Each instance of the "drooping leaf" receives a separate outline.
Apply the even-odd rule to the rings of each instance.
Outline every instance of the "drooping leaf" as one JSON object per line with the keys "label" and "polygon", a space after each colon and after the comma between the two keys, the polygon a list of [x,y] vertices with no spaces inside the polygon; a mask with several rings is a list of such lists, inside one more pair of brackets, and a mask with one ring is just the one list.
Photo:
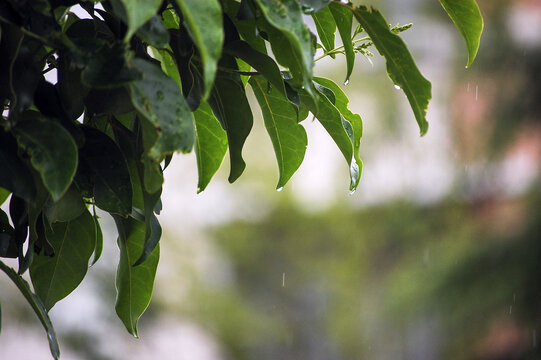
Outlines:
{"label": "drooping leaf", "polygon": [[161,162],[166,155],[174,153],[175,151],[188,152],[192,149],[195,135],[193,116],[176,82],[163,73],[160,68],[142,59],[135,59],[131,61],[144,75],[143,80],[137,81],[129,85],[132,102],[142,116],[153,125],[158,136],[150,151],[149,156],[157,163]]}
{"label": "drooping leaf", "polygon": [[484,25],[482,16],[478,5],[475,0],[440,0],[441,4],[460,32],[465,40],[468,52],[468,58],[467,67],[471,66],[476,56],[479,46],[480,40]]}
{"label": "drooping leaf", "polygon": [[129,170],[127,166],[126,161],[116,143],[105,134],[94,128],[88,127],[84,127],[85,141],[85,145],[81,150],[81,160],[91,171],[93,175],[93,192],[95,203],[99,208],[108,212],[125,216],[130,214],[132,209],[132,196],[133,192],[130,180]]}
{"label": "drooping leaf", "polygon": [[43,119],[38,113],[28,112],[22,120],[17,123],[13,130],[19,146],[25,150],[30,156],[32,166],[39,172],[45,186],[52,196],[55,201],[60,199],[71,183],[77,168],[77,147],[71,135],[61,126],[55,122]]}
{"label": "drooping leaf", "polygon": [[211,108],[206,102],[202,102],[198,109],[194,113],[196,128],[196,139],[195,150],[197,161],[199,179],[197,192],[199,193],[204,190],[220,166],[224,158],[228,145],[226,133],[213,113]]}
{"label": "drooping leaf", "polygon": [[355,59],[355,55],[351,38],[352,24],[353,16],[352,12],[348,9],[340,5],[332,2],[329,6],[329,9],[334,19],[338,29],[344,48],[345,55],[346,59],[347,68],[345,82],[347,84],[353,70]]}
{"label": "drooping leaf", "polygon": [[309,14],[317,12],[328,6],[327,5],[333,0],[300,0],[301,7],[304,12]]}
{"label": "drooping leaf", "polygon": [[154,250],[148,259],[143,263],[138,266],[131,266],[142,252],[145,240],[145,224],[130,217],[126,219],[114,216],[119,235],[118,243],[120,250],[120,259],[117,271],[116,280],[117,297],[115,309],[118,316],[124,324],[126,328],[133,336],[138,337],[137,324],[140,317],[149,305],[151,299],[155,275],[159,258],[159,244]]}
{"label": "drooping leaf", "polygon": [[124,6],[126,12],[128,29],[125,36],[125,40],[128,41],[135,32],[155,15],[161,6],[162,0],[120,0]]}
{"label": "drooping leaf", "polygon": [[28,283],[11,268],[6,265],[0,260],[0,268],[12,281],[17,287],[35,312],[47,333],[50,350],[52,355],[55,360],[59,359],[60,353],[55,331],[47,312],[47,310],[38,296],[37,296],[31,291]]}
{"label": "drooping leaf", "polygon": [[[229,178],[229,182],[233,182],[241,175],[244,170],[246,165],[242,156],[242,149],[253,124],[253,119],[251,111],[246,95],[243,83],[238,75],[223,72],[219,72],[216,78],[215,84],[208,101],[214,113],[227,134],[229,149],[231,168]],[[222,60],[228,62],[223,65],[231,69],[235,69],[237,65],[234,59],[230,57]]]}
{"label": "drooping leaf", "polygon": [[188,30],[191,37],[198,50],[203,66],[203,77],[204,81],[203,100],[209,96],[216,73],[217,63],[220,58],[224,37],[222,19],[222,12],[220,4],[218,0],[176,0],[184,18],[184,24]]}
{"label": "drooping leaf", "polygon": [[91,264],[91,266],[95,264],[99,259],[101,256],[103,249],[103,235],[99,222],[98,217],[95,212],[95,207],[94,209],[93,220],[95,225],[96,239],[94,251],[94,255]]}
{"label": "drooping leaf", "polygon": [[[153,211],[154,207],[149,206],[145,208],[145,242],[141,253],[139,257],[132,266],[139,266],[143,263],[149,258],[161,239],[162,229],[157,217],[156,216]],[[159,200],[159,193],[158,198]]]}
{"label": "drooping leaf", "polygon": [[[360,175],[360,167],[353,156],[353,129],[349,121],[345,120],[333,103],[320,91],[318,108],[308,108],[315,116],[332,138],[343,155],[348,165],[350,174],[350,191],[354,191],[359,181]],[[307,94],[301,91],[301,101],[306,104]],[[321,85],[316,86],[321,88]]]}
{"label": "drooping leaf", "polygon": [[277,190],[283,188],[284,186],[301,164],[304,158],[307,144],[307,137],[303,126],[297,123],[297,113],[286,97],[274,87],[267,91],[267,82],[257,77],[251,77],[249,82],[261,108],[266,128],[272,142],[276,156],[280,175],[277,186]]}
{"label": "drooping leaf", "polygon": [[318,35],[321,42],[325,51],[328,52],[334,49],[335,45],[335,34],[337,26],[328,6],[313,14],[312,14]]}
{"label": "drooping leaf", "polygon": [[372,8],[370,9],[364,6],[360,6],[354,10],[354,15],[364,29],[370,37],[380,54],[385,57],[387,66],[387,73],[396,86],[400,87],[406,95],[411,106],[418,124],[420,128],[421,136],[427,132],[428,128],[428,123],[426,120],[426,114],[429,102],[431,98],[431,83],[421,74],[406,45],[403,40],[389,29],[388,23],[378,10]]}
{"label": "drooping leaf", "polygon": [[7,133],[1,130],[0,131],[0,169],[4,169],[0,173],[0,186],[8,190],[18,196],[30,202],[34,200],[36,193],[32,175],[30,171],[22,160],[17,155],[17,145],[14,139]]}
{"label": "drooping leaf", "polygon": [[348,106],[349,104],[349,100],[346,95],[338,85],[331,80],[315,76],[314,81],[323,86],[329,89],[334,93],[335,101],[334,105],[345,119],[352,125],[353,131],[353,148],[354,158],[359,168],[359,173],[362,173],[363,164],[359,154],[360,142],[362,137],[363,129],[362,119],[361,119],[360,115],[351,112]]}
{"label": "drooping leaf", "polygon": [[311,97],[315,106],[317,106],[316,92],[312,84],[313,52],[311,34],[303,20],[300,4],[296,1],[255,0],[262,12],[265,18],[271,26],[264,29],[268,32],[273,52],[278,62],[289,68],[296,82],[303,87]]}
{"label": "drooping leaf", "polygon": [[43,302],[47,310],[51,309],[55,303],[67,296],[78,286],[86,274],[89,264],[89,260],[94,250],[96,239],[96,231],[94,221],[90,213],[86,210],[77,218],[68,222],[57,222],[45,227],[46,237],[54,249],[54,256],[50,257],[43,254],[35,255],[30,270],[31,279],[36,293]]}
{"label": "drooping leaf", "polygon": [[50,200],[46,206],[44,212],[49,222],[49,223],[70,221],[80,216],[86,209],[86,207],[79,192],[73,184],[57,202]]}

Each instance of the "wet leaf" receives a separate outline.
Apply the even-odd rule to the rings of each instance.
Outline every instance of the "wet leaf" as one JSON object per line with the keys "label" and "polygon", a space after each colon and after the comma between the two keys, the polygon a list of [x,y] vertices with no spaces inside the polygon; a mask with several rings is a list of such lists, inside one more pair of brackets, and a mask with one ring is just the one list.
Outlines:
{"label": "wet leaf", "polygon": [[350,10],[336,3],[332,3],[329,5],[329,9],[334,19],[338,29],[344,48],[346,58],[347,68],[345,83],[347,84],[353,70],[355,59],[355,55],[351,38],[353,14]]}
{"label": "wet leaf", "polygon": [[161,6],[162,0],[120,0],[124,6],[126,12],[127,20],[128,30],[125,36],[125,40],[128,41],[135,32],[155,15]]}
{"label": "wet leaf", "polygon": [[471,66],[476,56],[479,46],[480,40],[484,25],[482,16],[479,8],[475,0],[440,0],[441,4],[460,32],[465,40],[468,52],[468,58],[467,67]]}
{"label": "wet leaf", "polygon": [[86,209],[86,207],[79,192],[73,184],[57,202],[51,200],[46,204],[44,212],[49,222],[49,223],[70,221],[80,216]]}
{"label": "wet leaf", "polygon": [[45,227],[45,233],[48,241],[54,249],[54,256],[50,257],[43,254],[35,255],[30,268],[30,273],[35,291],[42,301],[48,311],[55,303],[67,296],[78,286],[86,274],[91,256],[94,250],[96,241],[96,233],[94,221],[90,213],[86,210],[77,218],[68,222],[58,222]]}
{"label": "wet leaf", "polygon": [[334,49],[335,45],[335,34],[337,26],[334,19],[334,18],[328,6],[313,14],[312,14],[318,35],[321,42],[325,51],[328,52]]}

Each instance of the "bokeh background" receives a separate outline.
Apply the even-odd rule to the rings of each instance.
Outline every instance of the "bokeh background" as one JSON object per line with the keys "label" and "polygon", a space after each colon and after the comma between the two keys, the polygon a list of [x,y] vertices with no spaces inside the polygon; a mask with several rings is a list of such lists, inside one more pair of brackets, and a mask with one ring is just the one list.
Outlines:
{"label": "bokeh background", "polygon": [[[462,39],[436,0],[375,0],[392,24],[414,22],[414,27],[403,34],[422,72],[433,83],[433,98],[429,110],[430,132],[422,139],[405,97],[386,78],[383,59],[375,56],[372,64],[360,55],[351,82],[344,89],[350,98],[352,109],[364,118],[364,136],[360,147],[365,169],[358,191],[349,196],[347,166],[321,125],[308,119],[303,123],[310,137],[305,163],[281,193],[274,190],[278,176],[271,144],[255,105],[256,125],[245,150],[248,165],[246,173],[233,186],[227,183],[228,160],[206,191],[196,196],[197,178],[194,154],[176,156],[167,171],[163,197],[161,257],[152,303],[140,322],[140,339],[132,339],[114,313],[114,276],[118,255],[112,222],[104,216],[105,253],[75,292],[50,312],[61,343],[62,360],[127,359],[262,360],[441,359],[541,359],[541,175],[541,0],[478,0],[486,23],[478,58],[471,68],[465,70],[466,52]],[[2,332],[0,336],[0,359],[50,359],[45,333],[20,294],[5,277],[0,277],[0,299],[2,303]],[[315,74],[342,82],[345,73],[343,57],[318,61]]]}

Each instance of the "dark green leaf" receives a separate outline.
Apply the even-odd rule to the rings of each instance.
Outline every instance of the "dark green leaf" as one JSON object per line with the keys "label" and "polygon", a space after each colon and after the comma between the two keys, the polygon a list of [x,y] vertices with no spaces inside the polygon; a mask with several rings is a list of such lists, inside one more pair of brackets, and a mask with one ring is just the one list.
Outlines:
{"label": "dark green leaf", "polygon": [[284,66],[288,67],[298,85],[302,85],[308,93],[313,99],[313,105],[317,106],[316,98],[317,96],[312,83],[313,54],[311,34],[303,20],[300,6],[297,1],[255,0],[266,19],[272,27],[265,29],[269,33],[272,49],[277,60]]}
{"label": "dark green leaf", "polygon": [[120,259],[117,271],[116,281],[117,295],[116,304],[115,308],[118,316],[124,324],[126,328],[133,336],[138,337],[137,324],[140,317],[149,305],[151,299],[155,275],[159,258],[159,246],[156,247],[148,259],[140,265],[135,267],[132,265],[142,252],[145,241],[145,224],[132,218],[124,219],[114,215],[115,222],[119,233],[118,243],[120,250]]}
{"label": "dark green leaf", "polygon": [[480,40],[484,25],[482,16],[479,8],[475,0],[440,0],[441,4],[460,32],[465,40],[468,52],[468,58],[467,67],[472,64],[476,56],[479,46]]}
{"label": "dark green leaf", "polygon": [[[362,137],[363,129],[362,119],[361,119],[360,115],[353,113],[348,109],[349,100],[346,95],[336,83],[331,80],[323,78],[315,77],[313,80],[334,92],[335,101],[334,105],[345,119],[352,125],[353,131],[353,146],[354,158],[359,168],[359,172],[361,175],[363,164],[359,155],[360,141]],[[357,184],[350,190],[355,190]]]}
{"label": "dark green leaf", "polygon": [[262,111],[267,131],[272,141],[278,164],[280,177],[277,185],[277,189],[283,188],[284,186],[301,164],[304,158],[307,144],[307,138],[305,130],[301,125],[297,123],[297,113],[286,97],[279,91],[273,87],[269,91],[267,88],[267,82],[257,77],[251,77],[249,82],[254,92]]}
{"label": "dark green leaf", "polygon": [[318,35],[324,48],[326,52],[333,50],[335,46],[335,34],[337,26],[328,6],[313,14],[312,14]]}
{"label": "dark green leaf", "polygon": [[330,12],[331,12],[339,31],[344,48],[346,58],[347,68],[345,83],[347,84],[353,70],[355,58],[355,54],[353,48],[351,37],[353,15],[350,10],[336,3],[331,3],[329,6]]}
{"label": "dark green leaf", "polygon": [[2,205],[7,199],[11,193],[12,192],[8,190],[1,187],[0,188],[0,205]]}
{"label": "dark green leaf", "polygon": [[96,205],[104,211],[121,215],[130,215],[132,208],[132,189],[129,172],[126,161],[116,143],[105,134],[98,130],[90,127],[83,127],[86,141],[84,146],[81,150],[81,159],[91,170],[93,175],[94,185],[93,193]]}
{"label": "dark green leaf", "polygon": [[169,33],[158,15],[156,15],[151,18],[137,31],[137,35],[145,42],[150,45],[157,47],[164,48],[168,46],[169,40]]}
{"label": "dark green leaf", "polygon": [[94,207],[93,221],[95,225],[96,239],[94,251],[94,255],[93,259],[91,263],[91,266],[95,264],[99,259],[101,256],[103,248],[103,235],[99,222],[98,217],[95,212],[95,208]]}
{"label": "dark green leaf", "polygon": [[46,236],[54,250],[54,256],[36,255],[30,267],[30,273],[35,291],[47,309],[51,309],[55,303],[67,296],[78,286],[86,274],[91,256],[96,243],[96,231],[94,221],[89,211],[85,211],[79,217],[69,222],[55,223],[45,227]]}
{"label": "dark green leaf", "polygon": [[[350,191],[354,191],[358,183],[360,175],[360,170],[358,165],[353,156],[353,129],[350,123],[346,120],[343,117],[338,110],[332,103],[329,98],[321,93],[319,97],[319,105],[317,109],[313,108],[309,108],[332,138],[342,153],[348,165],[350,174]],[[306,104],[307,94],[303,92],[301,94],[301,101]]]}
{"label": "dark green leaf", "polygon": [[16,195],[30,202],[34,200],[36,192],[33,180],[32,174],[25,164],[17,155],[17,145],[13,138],[7,133],[0,130],[0,168],[3,169],[0,173],[0,186],[8,190],[8,195],[10,191]]}
{"label": "dark green leaf", "polygon": [[206,99],[210,93],[214,79],[216,74],[217,64],[220,58],[224,37],[222,26],[222,12],[220,4],[218,0],[176,0],[184,18],[184,24],[188,30],[193,41],[199,52],[203,66],[203,76],[204,82],[203,99]]}
{"label": "dark green leaf", "polygon": [[[253,124],[253,119],[251,111],[246,95],[243,83],[238,75],[220,72],[217,76],[214,87],[208,102],[217,118],[227,133],[229,148],[231,168],[229,177],[229,181],[234,182],[241,175],[244,170],[246,165],[242,157],[242,149]],[[234,69],[237,63],[231,58],[226,58],[223,60],[228,60],[226,67]]]}
{"label": "dark green leaf", "polygon": [[160,68],[142,59],[133,59],[132,64],[144,73],[144,79],[130,84],[130,90],[132,102],[139,112],[153,125],[158,136],[150,151],[149,156],[157,163],[161,162],[166,156],[176,151],[189,152],[193,146],[195,134],[193,116],[176,82],[163,73]]}
{"label": "dark green leaf", "polygon": [[160,7],[163,0],[120,0],[124,6],[126,12],[128,29],[125,38],[127,42],[135,32],[156,14]]}
{"label": "dark green leaf", "polygon": [[248,42],[253,48],[262,53],[266,53],[266,47],[264,39],[259,34],[256,24],[256,19],[247,1],[243,1],[239,3],[234,0],[224,0],[222,3],[224,13],[230,18],[238,32],[244,41]]}
{"label": "dark green leaf", "polygon": [[79,192],[73,184],[60,199],[55,202],[51,200],[46,204],[44,212],[49,222],[49,223],[70,221],[80,216],[86,209],[86,207]]}
{"label": "dark green leaf", "polygon": [[196,128],[196,139],[195,150],[197,161],[199,179],[197,193],[202,192],[206,187],[220,166],[226,153],[228,144],[226,133],[214,115],[208,103],[203,101],[199,107],[194,113]]}
{"label": "dark green leaf", "polygon": [[55,201],[60,199],[71,183],[77,168],[77,148],[73,139],[67,131],[56,122],[46,120],[40,117],[38,113],[28,112],[21,121],[19,121],[13,130],[19,146],[29,154],[32,166],[39,172],[45,186],[52,196]]}
{"label": "dark green leaf", "polygon": [[382,56],[386,57],[388,75],[396,86],[400,87],[405,93],[409,101],[421,131],[422,136],[428,131],[428,123],[426,120],[426,114],[429,102],[431,98],[431,83],[423,77],[416,65],[406,45],[401,38],[390,30],[388,23],[378,10],[361,6],[354,10],[354,14],[356,18],[367,33]]}
{"label": "dark green leaf", "polygon": [[52,355],[55,360],[59,359],[60,353],[55,331],[45,307],[38,296],[35,295],[30,289],[28,283],[11,268],[6,265],[0,260],[0,270],[4,271],[9,278],[11,279],[28,302],[38,317],[44,328],[46,330],[50,349]]}
{"label": "dark green leaf", "polygon": [[8,216],[4,211],[0,209],[0,257],[4,257],[15,258],[18,256],[18,252],[13,228],[9,222]]}
{"label": "dark green leaf", "polygon": [[[139,266],[147,260],[151,256],[153,251],[158,244],[162,234],[162,229],[160,224],[158,220],[153,211],[154,207],[149,205],[145,207],[145,241],[143,249],[141,254],[133,266]],[[158,198],[159,200],[159,193]]]}

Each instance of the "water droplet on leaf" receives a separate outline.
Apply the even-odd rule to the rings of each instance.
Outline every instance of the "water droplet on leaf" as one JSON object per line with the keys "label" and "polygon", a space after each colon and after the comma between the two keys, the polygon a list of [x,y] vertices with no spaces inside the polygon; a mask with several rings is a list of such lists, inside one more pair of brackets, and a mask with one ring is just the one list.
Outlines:
{"label": "water droplet on leaf", "polygon": [[346,79],[344,83],[344,86],[347,86],[349,83],[349,79]]}
{"label": "water droplet on leaf", "polygon": [[352,189],[349,191],[349,195],[353,195],[355,193],[356,189],[354,189],[356,188]]}
{"label": "water droplet on leaf", "polygon": [[284,188],[285,187],[280,187],[276,189],[277,192],[281,192]]}
{"label": "water droplet on leaf", "polygon": [[396,90],[400,90],[402,88],[400,86],[396,85],[394,85],[394,87]]}

